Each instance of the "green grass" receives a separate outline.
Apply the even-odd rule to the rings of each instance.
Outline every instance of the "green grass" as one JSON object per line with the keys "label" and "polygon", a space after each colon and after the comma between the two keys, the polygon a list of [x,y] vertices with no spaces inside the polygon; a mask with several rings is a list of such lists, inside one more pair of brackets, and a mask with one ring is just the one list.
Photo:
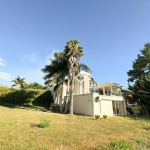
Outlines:
{"label": "green grass", "polygon": [[[78,150],[100,150],[111,149],[113,145],[120,147],[120,146],[133,145],[139,149],[144,150],[150,149],[150,118],[146,117],[109,117],[106,119],[100,119],[98,120],[84,116],[76,116],[78,115],[71,116],[64,114],[60,114],[29,109],[15,108],[9,108],[0,106],[0,149],[5,150],[53,150],[57,149],[64,150],[71,150],[69,149]],[[47,128],[40,128],[39,125],[41,118],[50,118],[50,126]]]}

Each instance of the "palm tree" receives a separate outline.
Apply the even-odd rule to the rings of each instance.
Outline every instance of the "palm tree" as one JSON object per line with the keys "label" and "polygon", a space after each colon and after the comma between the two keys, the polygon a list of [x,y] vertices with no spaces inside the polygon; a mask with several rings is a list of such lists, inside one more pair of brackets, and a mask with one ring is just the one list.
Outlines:
{"label": "palm tree", "polygon": [[68,74],[67,61],[64,59],[63,54],[64,53],[54,53],[54,59],[51,59],[50,61],[50,65],[46,65],[42,70],[41,68],[42,72],[46,73],[47,74],[43,77],[46,81],[45,82],[45,84],[53,85],[58,84],[64,80],[66,75]]}
{"label": "palm tree", "polygon": [[57,91],[57,89],[61,86],[59,85],[65,84],[62,82],[65,82],[65,77],[66,77],[68,73],[67,62],[64,58],[63,53],[54,53],[54,57],[53,61],[51,58],[50,63],[50,65],[46,65],[42,70],[42,72],[46,73],[45,77],[44,75],[45,83],[45,84],[51,86],[51,89],[54,89],[56,95],[55,96],[58,102],[58,96],[60,92]]}
{"label": "palm tree", "polygon": [[45,89],[43,88],[45,87],[40,84],[36,82],[32,82],[34,83],[31,83],[27,86],[30,88],[36,90],[41,89]]}
{"label": "palm tree", "polygon": [[28,88],[28,84],[27,83],[23,83],[21,86],[21,89],[27,89]]}
{"label": "palm tree", "polygon": [[[46,65],[42,70],[42,72],[46,73],[45,77],[44,75],[45,83],[46,84],[48,84],[52,86],[55,86],[55,90],[59,87],[58,85],[64,84],[65,81],[67,85],[67,101],[68,103],[69,92],[70,78],[69,78],[71,75],[69,71],[68,65],[68,61],[70,58],[70,53],[69,55],[70,49],[68,47],[68,43],[70,42],[67,42],[67,45],[66,45],[63,53],[56,53],[55,52],[53,61],[51,58],[50,63],[50,65]],[[85,71],[90,72],[92,71],[84,64],[78,64],[75,72],[76,76],[81,70]],[[82,47],[78,47],[78,56],[83,56],[82,51]],[[71,85],[73,81],[74,83],[74,80],[72,80]],[[68,77],[67,81],[66,78],[66,77]],[[78,40],[73,40],[76,41]]]}
{"label": "palm tree", "polygon": [[15,77],[15,80],[10,81],[15,83],[11,86],[13,87],[14,86],[19,86],[19,88],[23,88],[23,84],[25,84],[25,80],[24,82],[25,78],[20,78],[20,77],[19,75],[16,79]]}
{"label": "palm tree", "polygon": [[95,84],[97,86],[98,85],[96,81],[95,82],[94,78],[91,77],[90,80],[90,87],[93,87]]}
{"label": "palm tree", "polygon": [[77,40],[74,40],[67,42],[67,44],[66,48],[64,52],[66,55],[67,56],[69,57],[67,65],[68,66],[69,74],[69,80],[71,84],[69,93],[70,99],[70,115],[74,114],[73,113],[73,101],[74,85],[75,75],[78,69],[79,65],[79,61],[80,57],[84,56],[83,55],[83,52],[82,47],[79,46],[79,41]]}

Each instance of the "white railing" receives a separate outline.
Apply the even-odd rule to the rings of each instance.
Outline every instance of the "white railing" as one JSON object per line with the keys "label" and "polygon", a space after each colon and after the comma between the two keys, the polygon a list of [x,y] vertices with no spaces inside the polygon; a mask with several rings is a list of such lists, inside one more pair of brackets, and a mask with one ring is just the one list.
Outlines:
{"label": "white railing", "polygon": [[99,98],[102,99],[112,100],[116,100],[123,101],[123,96],[119,96],[109,95],[111,96],[103,95],[99,95]]}

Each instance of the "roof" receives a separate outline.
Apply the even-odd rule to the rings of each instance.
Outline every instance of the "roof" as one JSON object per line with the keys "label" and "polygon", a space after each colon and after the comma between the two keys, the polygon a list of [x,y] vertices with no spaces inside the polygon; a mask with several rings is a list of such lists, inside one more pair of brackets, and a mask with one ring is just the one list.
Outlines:
{"label": "roof", "polygon": [[102,87],[111,87],[109,86],[121,88],[122,86],[120,84],[113,82],[108,82],[106,83],[100,84],[97,86]]}

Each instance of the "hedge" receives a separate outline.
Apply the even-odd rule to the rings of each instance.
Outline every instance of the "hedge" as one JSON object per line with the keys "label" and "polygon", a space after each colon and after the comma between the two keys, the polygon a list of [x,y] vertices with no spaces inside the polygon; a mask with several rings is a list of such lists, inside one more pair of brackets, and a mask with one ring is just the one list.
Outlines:
{"label": "hedge", "polygon": [[37,105],[39,104],[45,106],[50,106],[51,103],[53,103],[53,95],[51,91],[47,90],[33,90],[29,89],[25,90],[18,90],[14,88],[9,88],[4,86],[0,86],[0,102],[2,102],[18,105]]}

